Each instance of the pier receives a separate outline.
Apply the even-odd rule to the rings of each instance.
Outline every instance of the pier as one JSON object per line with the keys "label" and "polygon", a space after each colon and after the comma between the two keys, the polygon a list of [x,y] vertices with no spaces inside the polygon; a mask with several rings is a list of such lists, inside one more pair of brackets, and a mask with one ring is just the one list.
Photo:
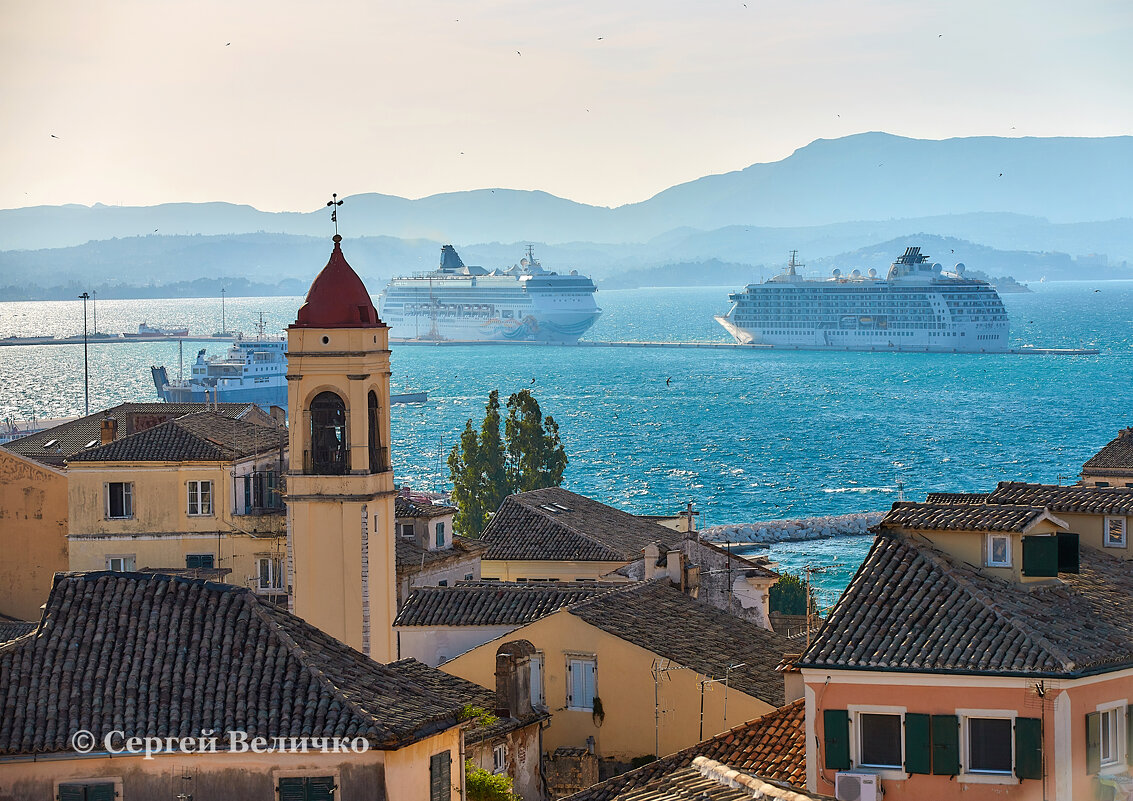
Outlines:
{"label": "pier", "polygon": [[845,347],[810,348],[799,346],[776,346],[765,344],[748,344],[720,342],[607,341],[580,341],[573,343],[522,341],[475,341],[391,339],[391,345],[438,346],[451,346],[490,345],[581,348],[696,349],[720,350],[837,352],[994,354],[1058,356],[1087,356],[1100,355],[1100,349],[1084,348],[1047,348],[1025,347],[1002,350],[917,349],[911,348]]}

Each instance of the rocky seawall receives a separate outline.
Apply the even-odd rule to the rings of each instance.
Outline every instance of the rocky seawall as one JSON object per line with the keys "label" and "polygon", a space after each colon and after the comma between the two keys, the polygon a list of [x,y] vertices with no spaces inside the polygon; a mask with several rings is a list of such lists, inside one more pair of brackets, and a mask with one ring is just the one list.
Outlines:
{"label": "rocky seawall", "polygon": [[719,542],[771,544],[780,542],[810,540],[867,534],[869,529],[883,519],[885,512],[862,513],[797,519],[763,521],[754,523],[711,526],[702,530],[701,536],[707,540]]}

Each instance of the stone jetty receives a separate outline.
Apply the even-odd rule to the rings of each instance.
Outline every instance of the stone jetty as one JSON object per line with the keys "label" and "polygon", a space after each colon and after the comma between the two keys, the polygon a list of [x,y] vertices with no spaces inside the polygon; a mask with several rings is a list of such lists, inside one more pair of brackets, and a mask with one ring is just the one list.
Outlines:
{"label": "stone jetty", "polygon": [[706,527],[700,532],[703,538],[712,541],[723,542],[768,544],[789,541],[812,540],[843,536],[863,535],[882,520],[886,512],[866,512],[852,514],[795,519],[762,521],[753,523],[723,525]]}

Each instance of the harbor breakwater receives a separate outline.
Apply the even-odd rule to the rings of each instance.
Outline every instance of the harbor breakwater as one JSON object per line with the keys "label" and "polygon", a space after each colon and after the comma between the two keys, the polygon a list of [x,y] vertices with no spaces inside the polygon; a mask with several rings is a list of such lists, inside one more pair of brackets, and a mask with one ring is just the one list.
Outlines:
{"label": "harbor breakwater", "polygon": [[753,523],[712,526],[704,528],[700,535],[707,540],[721,542],[763,544],[822,539],[845,536],[864,535],[884,518],[886,512],[868,512],[831,516],[764,521]]}

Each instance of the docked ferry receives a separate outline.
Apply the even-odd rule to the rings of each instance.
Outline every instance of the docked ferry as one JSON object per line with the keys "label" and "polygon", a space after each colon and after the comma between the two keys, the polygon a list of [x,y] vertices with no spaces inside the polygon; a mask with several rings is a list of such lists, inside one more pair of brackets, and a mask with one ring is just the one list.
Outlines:
{"label": "docked ferry", "polygon": [[154,383],[159,395],[167,402],[232,402],[255,403],[266,409],[274,406],[287,407],[286,357],[287,340],[282,336],[265,336],[261,318],[259,335],[252,337],[237,334],[231,345],[223,355],[207,357],[205,348],[199,351],[187,379],[170,380],[165,366],[151,368]]}
{"label": "docked ferry", "polygon": [[890,267],[884,279],[872,268],[865,276],[855,269],[848,276],[836,269],[830,279],[813,279],[800,276],[794,250],[784,273],[729,295],[733,305],[726,315],[714,318],[740,343],[816,349],[839,349],[989,352],[1008,350],[1009,323],[1004,305],[994,287],[985,282],[964,277],[964,264],[957,264],[952,272],[945,272],[940,263],[931,263],[918,247],[909,247]]}
{"label": "docked ferry", "polygon": [[443,245],[439,267],[432,272],[392,279],[379,297],[379,313],[390,329],[391,339],[405,341],[460,341],[475,342],[514,341],[574,342],[594,324],[601,312],[595,301],[596,286],[591,279],[572,270],[567,276],[543,269],[529,245],[525,258],[510,268],[488,270],[482,267],[465,265],[452,245]]}

